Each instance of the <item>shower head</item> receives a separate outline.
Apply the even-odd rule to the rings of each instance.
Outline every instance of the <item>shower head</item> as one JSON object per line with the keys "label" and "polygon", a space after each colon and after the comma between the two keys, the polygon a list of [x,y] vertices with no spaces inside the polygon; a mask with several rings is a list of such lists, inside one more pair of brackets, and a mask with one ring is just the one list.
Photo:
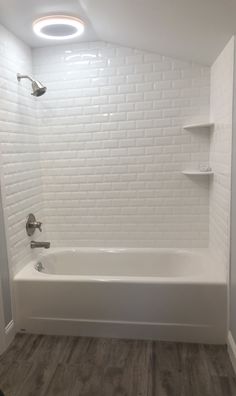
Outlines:
{"label": "shower head", "polygon": [[32,91],[33,89],[32,95],[37,97],[41,96],[46,92],[47,88],[40,83],[41,82],[34,80],[36,81],[32,81]]}
{"label": "shower head", "polygon": [[48,89],[40,82],[36,80],[33,80],[30,76],[26,75],[22,75],[18,73],[17,76],[17,80],[19,81],[24,78],[29,79],[32,83],[32,91],[31,95],[38,97],[43,95],[46,91]]}

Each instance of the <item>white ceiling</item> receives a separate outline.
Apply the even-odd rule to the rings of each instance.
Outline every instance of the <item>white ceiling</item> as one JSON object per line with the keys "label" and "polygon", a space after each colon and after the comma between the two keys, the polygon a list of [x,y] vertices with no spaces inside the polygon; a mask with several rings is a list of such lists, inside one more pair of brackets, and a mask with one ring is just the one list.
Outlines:
{"label": "white ceiling", "polygon": [[46,15],[61,13],[79,16],[86,22],[86,29],[83,36],[72,41],[80,41],[103,40],[137,48],[156,52],[184,59],[192,60],[206,64],[212,63],[230,38],[236,31],[236,0],[80,0],[0,0],[0,22],[32,47],[51,45],[51,41],[38,38],[33,34],[31,26],[34,19]]}

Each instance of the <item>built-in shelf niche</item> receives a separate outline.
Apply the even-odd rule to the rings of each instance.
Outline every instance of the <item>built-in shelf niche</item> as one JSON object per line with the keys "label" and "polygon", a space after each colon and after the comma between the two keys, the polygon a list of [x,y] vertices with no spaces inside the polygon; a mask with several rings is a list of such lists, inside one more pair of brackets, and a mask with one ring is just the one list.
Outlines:
{"label": "built-in shelf niche", "polygon": [[[183,126],[183,129],[195,132],[200,132],[204,131],[205,132],[210,132],[213,128],[215,123],[209,122],[205,123],[199,123],[191,124]],[[214,174],[214,172],[210,170],[210,171],[191,170],[186,170],[182,171],[182,174],[189,176],[210,176]]]}

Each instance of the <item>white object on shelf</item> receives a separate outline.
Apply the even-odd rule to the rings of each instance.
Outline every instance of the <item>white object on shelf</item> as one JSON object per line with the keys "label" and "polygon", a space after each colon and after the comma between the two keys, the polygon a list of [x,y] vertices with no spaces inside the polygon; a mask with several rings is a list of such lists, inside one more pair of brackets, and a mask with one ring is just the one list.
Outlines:
{"label": "white object on shelf", "polygon": [[200,164],[199,170],[201,171],[199,172],[207,172],[212,171],[212,168],[208,165],[204,164],[206,165],[203,164]]}
{"label": "white object on shelf", "polygon": [[207,171],[191,170],[185,170],[181,172],[186,175],[194,175],[199,176],[199,175],[201,176],[212,175],[215,173],[212,171]]}
{"label": "white object on shelf", "polygon": [[186,129],[190,130],[190,129],[194,130],[195,129],[209,129],[213,127],[214,125],[214,123],[200,123],[198,124],[192,124],[184,126],[183,128]]}

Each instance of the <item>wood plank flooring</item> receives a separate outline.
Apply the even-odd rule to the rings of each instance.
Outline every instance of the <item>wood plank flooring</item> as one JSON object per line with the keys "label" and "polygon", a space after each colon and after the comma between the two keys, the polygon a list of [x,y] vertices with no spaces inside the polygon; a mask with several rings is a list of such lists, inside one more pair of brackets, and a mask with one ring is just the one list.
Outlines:
{"label": "wood plank flooring", "polygon": [[0,387],[7,396],[236,396],[236,378],[229,360],[226,347],[164,342],[72,337],[45,336],[18,334],[10,347],[0,358]]}

